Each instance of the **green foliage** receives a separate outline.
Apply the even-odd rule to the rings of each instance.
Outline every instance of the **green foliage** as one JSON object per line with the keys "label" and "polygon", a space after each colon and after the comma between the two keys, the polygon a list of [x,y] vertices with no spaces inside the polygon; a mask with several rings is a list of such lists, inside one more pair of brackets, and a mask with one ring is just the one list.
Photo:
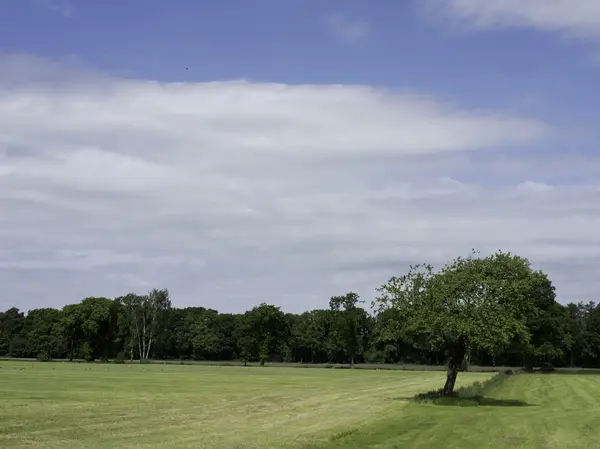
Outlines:
{"label": "green foliage", "polygon": [[126,354],[124,351],[120,351],[117,355],[113,361],[116,364],[124,364],[126,361]]}
{"label": "green foliage", "polygon": [[282,360],[285,362],[294,362],[294,355],[291,349],[287,344],[283,344],[280,351]]}
{"label": "green foliage", "polygon": [[394,323],[381,334],[390,339],[399,328],[418,339],[423,337],[435,348],[443,348],[448,354],[448,378],[444,390],[448,395],[453,392],[456,376],[469,349],[482,350],[491,354],[497,354],[515,339],[528,344],[531,332],[527,326],[527,318],[536,311],[536,304],[545,301],[554,302],[554,290],[548,278],[541,272],[532,270],[528,260],[500,252],[484,258],[477,258],[474,252],[466,258],[458,258],[445,265],[438,273],[429,265],[414,266],[406,275],[399,278],[394,277],[379,289],[380,295],[377,301],[381,309],[394,308],[404,320],[403,325]]}
{"label": "green foliage", "polygon": [[47,362],[51,360],[51,357],[49,353],[45,351],[41,351],[37,356],[36,359],[41,362]]}
{"label": "green foliage", "polygon": [[86,342],[83,343],[82,348],[82,353],[83,359],[87,362],[92,362],[95,360],[93,348],[92,348],[90,343],[86,341]]}
{"label": "green foliage", "polygon": [[148,294],[142,296],[132,293],[116,299],[118,305],[121,309],[123,314],[122,324],[128,328],[128,338],[132,347],[137,349],[140,360],[148,360],[152,350],[158,336],[164,329],[168,319],[168,313],[171,308],[171,302],[169,293],[167,289],[152,289]]}
{"label": "green foliage", "polygon": [[53,359],[121,360],[172,359],[184,360],[297,362],[305,364],[391,363],[395,364],[442,365],[450,362],[455,372],[467,370],[468,365],[537,367],[546,365],[600,367],[600,308],[593,303],[561,305],[555,299],[552,284],[543,273],[532,270],[526,260],[509,254],[500,253],[479,259],[475,254],[454,260],[438,271],[427,265],[412,267],[405,275],[393,278],[380,288],[372,316],[364,310],[357,294],[352,292],[331,298],[329,308],[312,310],[299,314],[285,313],[274,305],[262,304],[240,314],[226,314],[202,307],[172,308],[168,290],[152,290],[145,295],[129,294],[114,300],[98,297],[84,298],[80,303],[67,305],[61,310],[46,308],[32,310],[26,315],[15,308],[0,313],[0,356],[35,358],[43,352]]}
{"label": "green foliage", "polygon": [[364,354],[366,343],[369,337],[369,328],[368,317],[363,309],[357,305],[363,302],[355,292],[350,292],[343,296],[335,296],[330,299],[330,309],[332,313],[332,326],[331,330],[333,347],[338,351],[344,354],[353,367],[358,355]]}
{"label": "green foliage", "polygon": [[11,349],[11,345],[18,337],[23,327],[24,315],[19,309],[13,307],[5,312],[0,312],[0,356],[4,356],[11,355],[12,350]]}
{"label": "green foliage", "polygon": [[270,355],[278,352],[281,347],[281,343],[288,340],[290,333],[289,324],[280,308],[272,305],[268,305],[264,303],[237,317],[237,325],[233,331],[235,340],[238,350],[239,358],[247,361],[252,360],[259,360],[262,366]]}
{"label": "green foliage", "polygon": [[269,357],[269,343],[268,339],[265,339],[261,344],[259,350],[259,357],[260,365],[263,366],[268,359]]}

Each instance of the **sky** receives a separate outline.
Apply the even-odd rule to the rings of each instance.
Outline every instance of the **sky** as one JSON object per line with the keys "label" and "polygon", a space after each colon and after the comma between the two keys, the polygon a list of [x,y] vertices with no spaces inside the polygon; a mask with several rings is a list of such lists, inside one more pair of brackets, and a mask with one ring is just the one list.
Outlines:
{"label": "sky", "polygon": [[551,277],[560,303],[597,300],[600,289],[600,58],[600,2],[596,0],[252,0],[195,1],[191,0],[0,0],[0,308],[61,307],[89,296],[111,297],[168,287],[174,306],[201,306],[239,313],[265,301],[291,313],[328,306],[329,297],[353,290],[368,303],[376,296],[375,288],[407,271],[410,264],[428,262],[437,267],[476,248],[484,255],[500,250],[518,253]]}

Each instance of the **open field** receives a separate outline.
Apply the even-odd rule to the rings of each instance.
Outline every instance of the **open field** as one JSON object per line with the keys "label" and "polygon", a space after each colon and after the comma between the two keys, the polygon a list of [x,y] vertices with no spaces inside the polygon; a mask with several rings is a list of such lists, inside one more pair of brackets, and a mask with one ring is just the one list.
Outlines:
{"label": "open field", "polygon": [[[489,406],[459,407],[409,403],[404,399],[418,392],[441,387],[445,373],[437,372],[218,367],[167,365],[122,365],[4,362],[0,366],[0,448],[109,448],[120,447],[151,448],[243,448],[288,447],[305,448],[354,447],[463,448],[473,446],[480,448],[537,448],[598,447],[595,430],[600,412],[600,375],[519,375],[509,377],[506,383],[488,392]],[[488,373],[460,373],[459,385],[489,378]],[[517,405],[509,400],[522,401],[527,405]]]}

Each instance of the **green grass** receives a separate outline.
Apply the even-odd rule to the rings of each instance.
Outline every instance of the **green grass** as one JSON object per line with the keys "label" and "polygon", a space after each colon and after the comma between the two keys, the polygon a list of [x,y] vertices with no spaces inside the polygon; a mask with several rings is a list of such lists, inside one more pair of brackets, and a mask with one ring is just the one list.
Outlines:
{"label": "green grass", "polygon": [[584,449],[600,447],[598,428],[600,421],[600,376],[593,375],[543,374],[520,374],[506,377],[505,381],[485,391],[483,401],[472,401],[467,398],[443,400],[438,404],[426,403],[422,404],[410,403],[401,414],[393,411],[373,425],[362,427],[351,435],[313,447],[334,448],[409,448],[413,449],[446,448],[525,448],[529,449],[572,448]]}
{"label": "green grass", "polygon": [[[486,391],[483,406],[465,407],[411,403],[407,399],[419,392],[438,388],[443,384],[444,373],[439,372],[223,367],[164,365],[121,365],[5,362],[0,364],[0,448],[9,448],[293,448],[480,448],[598,448],[596,427],[600,419],[600,375],[516,375]],[[459,386],[488,379],[491,373],[460,373]]]}

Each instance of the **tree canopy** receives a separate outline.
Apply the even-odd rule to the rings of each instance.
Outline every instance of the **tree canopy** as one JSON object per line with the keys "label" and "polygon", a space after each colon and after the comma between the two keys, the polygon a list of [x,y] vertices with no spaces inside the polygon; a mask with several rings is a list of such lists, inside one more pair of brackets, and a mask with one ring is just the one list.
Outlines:
{"label": "tree canopy", "polygon": [[379,289],[372,310],[367,310],[356,293],[350,292],[330,297],[329,308],[311,310],[298,314],[286,313],[274,304],[260,304],[245,313],[230,314],[199,306],[181,308],[173,307],[168,290],[152,290],[146,294],[131,293],[117,298],[89,297],[61,309],[41,308],[24,313],[14,307],[0,313],[0,356],[48,359],[124,360],[173,359],[257,361],[263,363],[278,361],[305,363],[393,363],[448,366],[449,380],[446,390],[451,390],[454,375],[469,365],[528,366],[542,365],[600,367],[600,308],[595,303],[563,305],[556,301],[553,285],[544,273],[534,270],[525,258],[499,252],[486,258],[474,254],[453,260],[437,271],[427,264],[410,267],[407,273],[392,278]]}
{"label": "tree canopy", "polygon": [[[531,269],[529,261],[518,256],[499,252],[485,258],[476,258],[474,253],[465,258],[456,258],[436,273],[430,265],[413,266],[407,274],[399,278],[392,278],[378,290],[380,295],[377,301],[382,307],[390,307],[396,309],[407,324],[403,330],[416,338],[423,337],[435,348],[443,349],[448,356],[448,376],[443,392],[449,394],[453,392],[458,371],[469,350],[482,350],[490,354],[497,354],[515,340],[528,344],[531,336],[527,323],[529,317],[538,313],[537,305],[555,301],[553,287],[546,275]],[[389,332],[399,329],[398,323],[391,322]]]}

